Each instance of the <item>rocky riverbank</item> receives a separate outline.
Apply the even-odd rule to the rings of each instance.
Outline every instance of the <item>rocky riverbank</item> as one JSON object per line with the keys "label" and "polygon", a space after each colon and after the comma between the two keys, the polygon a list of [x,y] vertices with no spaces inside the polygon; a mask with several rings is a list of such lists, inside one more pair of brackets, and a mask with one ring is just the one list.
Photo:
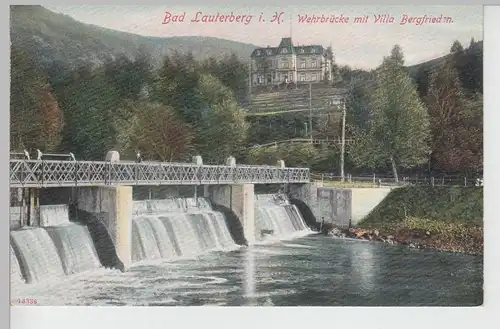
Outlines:
{"label": "rocky riverbank", "polygon": [[362,228],[358,227],[346,229],[339,228],[325,225],[322,230],[323,234],[335,237],[375,241],[392,244],[406,245],[411,248],[422,249],[432,249],[440,251],[455,252],[473,255],[483,255],[483,231],[482,226],[466,225],[454,223],[443,223],[416,218],[408,218],[395,227],[373,228]]}

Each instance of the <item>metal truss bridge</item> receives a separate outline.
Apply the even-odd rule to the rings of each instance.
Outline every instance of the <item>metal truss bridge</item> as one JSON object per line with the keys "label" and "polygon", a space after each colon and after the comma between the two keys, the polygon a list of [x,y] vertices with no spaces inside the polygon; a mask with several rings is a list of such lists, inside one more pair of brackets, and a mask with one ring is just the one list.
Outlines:
{"label": "metal truss bridge", "polygon": [[224,165],[199,165],[192,163],[129,162],[89,161],[23,160],[17,159],[10,159],[10,187],[14,188],[29,187],[65,187],[88,186],[133,185],[205,185],[249,183],[256,184],[289,183],[310,183],[310,173],[309,168],[283,168],[275,166],[263,166],[241,165],[230,166]]}

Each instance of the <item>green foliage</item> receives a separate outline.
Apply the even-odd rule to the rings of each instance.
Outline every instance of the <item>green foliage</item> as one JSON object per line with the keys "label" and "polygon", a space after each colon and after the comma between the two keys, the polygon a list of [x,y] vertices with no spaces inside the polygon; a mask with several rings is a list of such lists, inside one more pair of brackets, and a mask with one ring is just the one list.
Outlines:
{"label": "green foliage", "polygon": [[482,83],[483,79],[483,41],[477,42],[473,41],[467,49],[460,51],[460,47],[456,46],[452,46],[452,48],[458,48],[457,51],[453,51],[448,55],[432,60],[416,65],[412,66],[407,69],[410,74],[416,81],[418,83],[421,96],[424,96],[426,92],[425,86],[429,83],[430,74],[447,62],[451,61],[459,73],[461,84],[466,92],[471,94],[482,93],[483,91]]}
{"label": "green foliage", "polygon": [[187,155],[193,152],[193,146],[194,132],[190,127],[181,120],[175,110],[170,107],[165,105],[143,102],[128,102],[123,106],[127,109],[121,111],[129,114],[117,121],[118,130],[118,149],[123,153],[124,157],[128,157],[132,158],[139,149],[144,159],[167,161],[176,161],[187,160]]}
{"label": "green foliage", "polygon": [[472,172],[481,167],[482,159],[482,97],[480,96],[473,100],[467,100],[461,86],[458,72],[451,62],[447,62],[432,74],[429,90],[425,98],[431,119],[432,141],[433,147],[432,162],[433,168],[449,172],[455,171]]}
{"label": "green foliage", "polygon": [[[189,38],[147,38],[79,23],[66,16],[55,14],[39,6],[12,6],[11,11],[11,39],[13,44],[11,54],[11,148],[39,148],[45,151],[71,151],[80,159],[101,160],[109,149],[115,148],[128,157],[139,148],[143,155],[152,160],[182,160],[196,154],[202,155],[206,163],[222,163],[229,154],[257,164],[267,163],[273,165],[282,158],[288,166],[306,166],[315,171],[339,172],[339,148],[298,144],[244,151],[249,144],[260,144],[307,136],[304,124],[309,122],[308,113],[296,112],[248,119],[239,105],[247,98],[248,68],[246,62],[253,46],[212,38],[193,37]],[[413,168],[427,161],[429,151],[428,134],[432,131],[432,170],[477,172],[482,170],[482,43],[472,40],[467,49],[455,44],[450,55],[409,69],[404,68],[403,50],[397,45],[374,73],[334,64],[332,68],[335,84],[351,91],[347,103],[346,137],[356,142],[347,145],[345,163],[347,172],[357,169]],[[300,88],[288,99],[271,94],[261,95],[270,113],[308,106],[308,92],[301,93]],[[320,116],[313,118],[314,136],[318,138],[338,138],[341,132],[340,113],[333,113],[326,119]],[[313,107],[323,106],[332,86],[322,86],[313,90]],[[411,83],[407,71],[416,79],[418,89]],[[334,59],[333,51],[328,47],[327,57]],[[235,54],[228,55],[226,50],[235,50]],[[265,71],[269,63],[260,63]]]}
{"label": "green foliage", "polygon": [[120,104],[119,92],[116,89],[101,72],[92,72],[79,75],[73,80],[57,90],[56,94],[64,111],[66,122],[64,132],[62,150],[72,152],[79,158],[101,160],[105,155],[107,151],[115,146],[116,132],[114,124],[114,113],[118,104]]}
{"label": "green foliage", "polygon": [[462,53],[464,50],[464,49],[461,43],[457,40],[455,40],[452,45],[450,49],[450,53],[454,54],[458,53]]}
{"label": "green foliage", "polygon": [[248,66],[244,63],[233,53],[218,59],[214,57],[211,57],[205,60],[201,65],[204,72],[211,74],[218,78],[224,85],[232,90],[238,101],[244,101],[248,95]]}
{"label": "green foliage", "polygon": [[206,161],[216,163],[221,163],[229,156],[235,156],[242,147],[246,139],[247,135],[248,124],[245,119],[244,112],[238,105],[231,90],[222,84],[220,80],[213,76],[208,74],[202,74],[200,78],[197,90],[203,109],[200,123],[197,127],[197,142],[198,152]]}
{"label": "green foliage", "polygon": [[20,151],[25,148],[30,149],[38,148],[47,151],[55,151],[59,146],[63,125],[63,114],[56,99],[54,97],[46,79],[37,68],[30,57],[23,52],[15,48],[11,48],[11,53],[10,118],[10,139],[11,149]]}
{"label": "green foliage", "polygon": [[367,129],[369,125],[369,122],[372,111],[371,98],[371,93],[373,89],[373,84],[371,81],[361,80],[356,80],[351,83],[351,89],[348,97],[346,101],[346,121],[349,126],[351,126],[350,129],[363,131]]}
{"label": "green foliage", "polygon": [[424,218],[429,221],[448,223],[459,223],[471,225],[482,225],[483,219],[483,188],[479,187],[411,187],[402,187],[393,189],[381,203],[366,217],[358,225],[362,227],[396,227],[402,223],[406,218],[411,217]]}
{"label": "green foliage", "polygon": [[252,148],[248,153],[248,162],[255,164],[261,164],[276,165],[278,160],[284,160],[286,167],[306,167],[310,164],[312,159],[316,159],[318,156],[318,151],[310,144],[293,144],[291,145],[275,146],[264,148]]}
{"label": "green foliage", "polygon": [[309,144],[293,144],[291,145],[284,145],[278,148],[278,153],[283,161],[284,160],[287,167],[306,167],[317,157],[318,153],[317,149],[313,145]]}
{"label": "green foliage", "polygon": [[110,84],[115,86],[118,98],[123,99],[127,98],[137,100],[140,96],[143,89],[147,84],[151,83],[151,63],[147,54],[141,53],[136,60],[131,60],[123,55],[112,61],[110,60],[105,63],[104,68],[104,73]]}
{"label": "green foliage", "polygon": [[176,52],[169,56],[165,57],[163,64],[158,73],[153,89],[152,99],[159,102],[177,109],[185,122],[189,122],[194,126],[198,125],[201,118],[201,113],[200,109],[202,106],[196,88],[197,88],[200,74],[199,65],[191,53],[185,54]]}
{"label": "green foliage", "polygon": [[369,164],[373,167],[381,166],[390,162],[396,178],[397,178],[397,167],[409,168],[426,162],[429,152],[428,142],[429,134],[429,120],[427,112],[420,100],[413,82],[406,72],[402,67],[403,60],[400,48],[396,46],[393,50],[391,56],[385,59],[376,76],[375,85],[371,98],[372,113],[367,131],[358,134],[356,144],[353,150],[353,159],[360,165]]}

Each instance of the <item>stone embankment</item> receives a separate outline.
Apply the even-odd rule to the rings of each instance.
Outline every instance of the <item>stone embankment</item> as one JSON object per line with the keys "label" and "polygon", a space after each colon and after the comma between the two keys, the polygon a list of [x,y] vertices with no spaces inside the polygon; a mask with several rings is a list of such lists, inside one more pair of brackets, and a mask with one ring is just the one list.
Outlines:
{"label": "stone embankment", "polygon": [[458,231],[453,229],[437,232],[419,228],[413,228],[403,227],[388,231],[381,231],[377,229],[354,228],[344,229],[333,227],[324,227],[322,231],[323,234],[339,238],[347,238],[382,242],[394,245],[406,245],[411,248],[422,249],[432,249],[440,251],[453,252],[475,255],[483,255],[483,238],[482,231],[475,228],[463,228]]}
{"label": "stone embankment", "polygon": [[376,241],[392,244],[398,244],[420,249],[429,248],[436,250],[476,255],[483,255],[483,188],[474,186],[462,187],[408,186],[394,189],[367,215],[358,222],[352,222],[352,228],[345,230],[333,227],[330,223],[323,226],[323,233],[334,236]]}

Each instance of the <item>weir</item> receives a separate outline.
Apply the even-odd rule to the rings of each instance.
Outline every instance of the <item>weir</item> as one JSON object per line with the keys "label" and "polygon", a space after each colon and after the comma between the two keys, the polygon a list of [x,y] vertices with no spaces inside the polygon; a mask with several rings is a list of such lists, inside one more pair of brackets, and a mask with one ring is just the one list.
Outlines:
{"label": "weir", "polygon": [[[174,198],[158,200],[145,200],[131,202],[130,225],[130,265],[137,262],[159,260],[171,261],[187,257],[195,257],[211,251],[227,251],[239,248],[233,237],[231,219],[213,208],[211,200],[201,197],[197,198]],[[103,266],[88,226],[72,221],[67,205],[43,206],[45,222],[50,224],[44,227],[27,227],[11,231],[11,274],[13,284],[40,283],[73,274],[96,270]],[[272,195],[258,195],[253,197],[256,219],[250,231],[255,235],[249,239],[259,243],[282,239],[289,239],[310,232],[296,207],[289,204],[285,197],[277,199]]]}
{"label": "weir", "polygon": [[[161,259],[171,260],[182,257],[187,257],[199,255],[209,251],[235,249],[237,245],[232,238],[224,217],[221,213],[212,210],[207,200],[198,197],[197,201],[193,199],[172,200],[158,200],[134,201],[136,212],[133,219],[132,240],[133,261]],[[193,206],[197,203],[198,207]]]}
{"label": "weir", "polygon": [[[280,183],[288,194],[255,194],[254,178],[241,177],[241,167],[237,166],[234,157],[229,157],[225,165],[213,168],[218,170],[224,167],[226,178],[222,181],[200,180],[196,186],[191,179],[189,185],[148,187],[120,185],[80,186],[36,190],[31,188],[29,202],[11,208],[11,255],[18,261],[13,263],[13,279],[22,275],[21,282],[33,283],[56,277],[95,270],[101,267],[125,270],[137,262],[160,260],[169,261],[187,257],[194,257],[208,252],[231,250],[245,245],[291,238],[311,233],[310,229],[325,217],[344,224],[350,221],[349,198],[344,190],[328,189],[329,198],[321,198],[326,193],[313,184],[292,184],[304,180],[299,176],[293,179],[293,168],[286,168],[282,160],[274,167],[246,167],[262,170],[263,176],[259,179],[264,183]],[[188,171],[203,167],[208,170],[213,167],[203,165],[201,157],[194,157],[192,165],[186,167]],[[107,161],[112,165],[120,161],[115,151]],[[52,201],[69,204],[40,204],[40,200],[44,203]],[[134,201],[134,196],[143,199]],[[180,184],[183,178],[178,176]]]}

